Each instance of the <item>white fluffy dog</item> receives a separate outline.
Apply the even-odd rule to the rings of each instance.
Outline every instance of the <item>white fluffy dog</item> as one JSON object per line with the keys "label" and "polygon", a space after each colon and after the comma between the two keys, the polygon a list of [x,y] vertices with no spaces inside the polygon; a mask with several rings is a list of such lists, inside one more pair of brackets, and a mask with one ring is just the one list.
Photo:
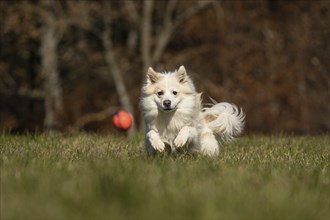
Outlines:
{"label": "white fluffy dog", "polygon": [[155,71],[150,67],[146,76],[146,81],[142,89],[140,105],[146,124],[145,149],[149,155],[153,155],[157,152],[162,152],[166,149],[170,149],[172,153],[176,153],[180,149],[185,149],[191,153],[200,153],[205,155],[214,156],[219,154],[219,142],[231,140],[243,130],[245,114],[234,105],[225,102],[219,103],[215,103],[209,107],[202,108],[201,99],[201,93],[197,93],[191,79],[187,74],[185,69],[182,65],[179,69],[173,72],[159,73]]}

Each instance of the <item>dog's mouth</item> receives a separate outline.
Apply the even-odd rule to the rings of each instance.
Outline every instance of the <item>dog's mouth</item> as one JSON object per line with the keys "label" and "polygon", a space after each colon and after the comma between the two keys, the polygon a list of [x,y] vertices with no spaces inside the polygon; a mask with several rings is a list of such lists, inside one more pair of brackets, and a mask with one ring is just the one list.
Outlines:
{"label": "dog's mouth", "polygon": [[161,111],[166,112],[171,112],[175,110],[176,108],[167,107],[163,107],[163,106],[159,108]]}

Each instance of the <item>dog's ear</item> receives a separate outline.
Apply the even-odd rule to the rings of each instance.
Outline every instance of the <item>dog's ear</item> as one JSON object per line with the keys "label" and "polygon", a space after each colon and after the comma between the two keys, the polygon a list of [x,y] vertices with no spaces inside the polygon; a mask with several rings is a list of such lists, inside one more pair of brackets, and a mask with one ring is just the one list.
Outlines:
{"label": "dog's ear", "polygon": [[176,73],[177,75],[177,77],[180,83],[184,83],[187,82],[188,78],[187,73],[184,66],[183,65],[181,66],[180,67]]}
{"label": "dog's ear", "polygon": [[147,74],[147,82],[151,84],[156,83],[161,77],[161,75],[155,71],[154,71],[152,67],[149,67]]}

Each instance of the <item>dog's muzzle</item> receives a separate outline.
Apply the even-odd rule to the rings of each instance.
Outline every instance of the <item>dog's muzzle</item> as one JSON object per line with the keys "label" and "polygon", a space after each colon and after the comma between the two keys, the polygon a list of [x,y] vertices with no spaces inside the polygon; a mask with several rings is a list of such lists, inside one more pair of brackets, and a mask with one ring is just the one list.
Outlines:
{"label": "dog's muzzle", "polygon": [[163,108],[161,108],[165,111],[169,111],[173,110],[171,106],[172,103],[171,100],[164,100],[163,103]]}
{"label": "dog's muzzle", "polygon": [[169,100],[164,100],[163,102],[163,106],[166,108],[170,108],[171,106],[171,101]]}

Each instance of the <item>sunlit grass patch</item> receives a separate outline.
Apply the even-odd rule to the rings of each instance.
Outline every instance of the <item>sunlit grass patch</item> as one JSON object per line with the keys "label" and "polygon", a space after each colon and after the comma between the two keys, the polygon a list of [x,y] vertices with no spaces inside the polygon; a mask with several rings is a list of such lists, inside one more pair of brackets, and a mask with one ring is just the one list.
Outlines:
{"label": "sunlit grass patch", "polygon": [[330,141],[327,135],[316,137],[257,136],[243,137],[232,143],[222,147],[220,155],[214,158],[182,155],[176,157],[162,156],[151,158],[146,156],[143,147],[143,134],[132,137],[81,134],[72,136],[58,135],[53,136],[35,135],[15,136],[1,135],[0,142],[1,184],[1,218],[41,219],[120,218],[182,218],[191,219],[264,218],[329,219],[330,168],[329,163]]}

